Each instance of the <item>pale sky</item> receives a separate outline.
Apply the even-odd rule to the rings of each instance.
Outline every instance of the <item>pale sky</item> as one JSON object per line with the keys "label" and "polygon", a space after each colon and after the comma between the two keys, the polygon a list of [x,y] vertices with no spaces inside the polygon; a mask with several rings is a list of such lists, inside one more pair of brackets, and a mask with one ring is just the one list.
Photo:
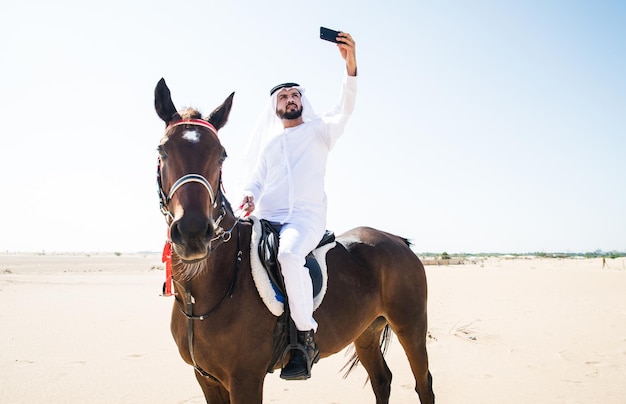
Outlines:
{"label": "pale sky", "polygon": [[319,39],[319,25],[350,32],[356,40],[359,78],[357,105],[345,132],[330,155],[326,185],[329,202],[328,228],[338,233],[363,224],[411,238],[417,252],[482,253],[626,251],[626,3],[622,1],[531,0],[527,1],[332,1],[296,2],[262,1],[25,1],[0,3],[0,110],[2,126],[0,153],[1,212],[0,251],[99,251],[116,252],[161,251],[166,234],[166,225],[159,211],[155,180],[156,147],[165,127],[154,111],[154,86],[164,76],[177,107],[193,106],[208,114],[233,91],[237,92],[229,122],[219,133],[229,155],[224,170],[227,197],[237,204],[246,142],[274,84],[287,81],[300,82],[318,113],[331,108],[339,93],[344,64],[335,46]]}

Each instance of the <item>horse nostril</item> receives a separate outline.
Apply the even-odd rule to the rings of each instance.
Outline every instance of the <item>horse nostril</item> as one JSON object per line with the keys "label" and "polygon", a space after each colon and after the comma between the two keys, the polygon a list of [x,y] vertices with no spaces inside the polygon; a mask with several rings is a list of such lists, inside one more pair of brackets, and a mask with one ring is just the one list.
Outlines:
{"label": "horse nostril", "polygon": [[178,222],[174,222],[170,227],[170,240],[176,244],[182,244],[182,237],[179,228]]}
{"label": "horse nostril", "polygon": [[207,226],[206,233],[206,238],[207,240],[211,240],[213,237],[215,233],[214,227],[212,223],[210,221]]}
{"label": "horse nostril", "polygon": [[191,246],[198,243],[205,243],[210,241],[215,235],[215,227],[212,221],[204,217],[196,216],[187,214],[187,215],[173,222],[170,227],[170,238],[172,242],[178,245]]}

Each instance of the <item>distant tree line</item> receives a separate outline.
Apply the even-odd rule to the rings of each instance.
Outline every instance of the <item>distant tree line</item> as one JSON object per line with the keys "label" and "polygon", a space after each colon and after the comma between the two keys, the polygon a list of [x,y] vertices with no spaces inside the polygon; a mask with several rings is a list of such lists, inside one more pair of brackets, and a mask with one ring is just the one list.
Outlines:
{"label": "distant tree line", "polygon": [[606,252],[599,250],[593,252],[579,253],[569,253],[555,252],[551,253],[547,252],[519,253],[458,253],[450,254],[446,252],[440,253],[428,252],[416,253],[421,257],[444,259],[458,258],[479,257],[499,257],[506,256],[521,257],[532,256],[548,258],[573,258],[577,257],[592,258],[606,258],[613,259],[622,257],[626,257],[626,252],[622,252],[614,251]]}

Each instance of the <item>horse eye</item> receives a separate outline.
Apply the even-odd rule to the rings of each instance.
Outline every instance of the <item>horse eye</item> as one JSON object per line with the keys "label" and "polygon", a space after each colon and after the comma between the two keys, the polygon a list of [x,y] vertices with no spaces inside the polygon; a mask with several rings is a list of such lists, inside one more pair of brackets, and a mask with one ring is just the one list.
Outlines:
{"label": "horse eye", "polygon": [[160,144],[157,149],[160,158],[163,159],[167,157],[167,154],[163,147]]}
{"label": "horse eye", "polygon": [[227,157],[227,155],[226,151],[223,151],[219,159],[220,164],[222,164],[225,160]]}

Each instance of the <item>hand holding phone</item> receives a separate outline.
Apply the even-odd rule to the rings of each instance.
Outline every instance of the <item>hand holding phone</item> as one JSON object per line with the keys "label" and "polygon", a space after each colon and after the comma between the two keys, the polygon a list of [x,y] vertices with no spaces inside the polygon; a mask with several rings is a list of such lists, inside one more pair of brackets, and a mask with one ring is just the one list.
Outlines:
{"label": "hand holding phone", "polygon": [[322,27],[320,27],[320,38],[323,40],[329,41],[334,43],[338,43],[337,37],[340,31],[336,31],[328,28]]}
{"label": "hand holding phone", "polygon": [[[356,76],[357,72],[355,49],[355,43],[352,37],[349,33],[334,30],[324,27],[320,27],[320,38],[323,40],[329,41],[337,44],[342,57],[346,62],[346,68],[349,76]],[[342,37],[339,37],[340,33]]]}

